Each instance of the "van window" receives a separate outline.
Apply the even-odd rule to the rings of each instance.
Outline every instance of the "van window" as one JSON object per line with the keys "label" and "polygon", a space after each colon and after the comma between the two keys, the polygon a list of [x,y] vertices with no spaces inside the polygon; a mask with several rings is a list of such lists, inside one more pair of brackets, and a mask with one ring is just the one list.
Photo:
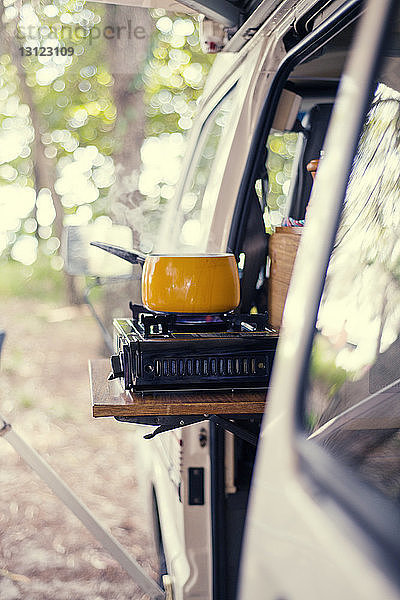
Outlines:
{"label": "van window", "polygon": [[[288,200],[293,169],[293,165],[297,147],[299,133],[293,132],[287,132],[274,130],[269,134],[267,142],[267,161],[266,166],[268,185],[268,190],[264,218],[267,232],[272,233],[275,227],[281,225],[288,212]],[[256,191],[261,201],[262,198],[262,179],[256,181]]]}
{"label": "van window", "polygon": [[360,139],[346,193],[341,220],[331,257],[317,319],[305,405],[305,422],[310,437],[323,446],[338,459],[353,469],[365,480],[396,502],[400,501],[400,175],[399,167],[400,147],[400,79],[397,74],[399,58],[394,56],[381,74]]}
{"label": "van window", "polygon": [[200,135],[199,140],[186,181],[176,218],[177,232],[177,247],[181,249],[202,251],[201,244],[207,240],[206,232],[211,222],[214,207],[210,205],[210,199],[216,199],[213,194],[206,194],[206,188],[216,187],[215,178],[219,176],[216,167],[216,161],[221,141],[232,111],[235,90],[233,89],[216,107],[210,114],[204,124]]}
{"label": "van window", "polygon": [[[311,191],[313,180],[306,165],[319,158],[328,126],[336,90],[332,84],[326,98],[307,96],[302,98],[295,126],[298,131],[284,131],[272,130],[267,140],[267,150],[266,171],[268,186],[264,218],[267,232],[271,233],[284,222],[297,226],[304,224],[305,214]],[[261,202],[262,198],[262,179],[256,181],[256,189]],[[296,69],[293,75],[295,80]]]}

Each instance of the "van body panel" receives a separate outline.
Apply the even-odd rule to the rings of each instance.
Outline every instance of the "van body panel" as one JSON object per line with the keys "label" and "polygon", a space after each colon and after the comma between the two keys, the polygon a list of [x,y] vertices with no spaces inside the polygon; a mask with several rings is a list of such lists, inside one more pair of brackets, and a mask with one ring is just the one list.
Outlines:
{"label": "van body panel", "polygon": [[[157,500],[163,548],[166,560],[168,574],[171,575],[176,600],[207,600],[212,597],[212,563],[210,480],[210,462],[208,442],[208,423],[204,422],[164,433],[149,441],[139,442],[141,462],[146,471],[141,484],[147,487],[146,497],[150,498],[152,488]],[[188,494],[188,471],[194,468],[204,469],[204,503],[200,505],[190,505]],[[200,436],[207,441],[204,446],[200,444]]]}
{"label": "van body panel", "polygon": [[247,532],[254,532],[251,539],[247,538],[252,548],[247,547],[243,563],[240,599],[254,599],[262,588],[264,598],[274,600],[278,598],[294,599],[355,600],[372,600],[378,598],[398,600],[400,591],[383,573],[379,555],[374,553],[365,534],[334,504],[329,496],[319,493],[304,481],[299,481],[297,470],[285,469],[279,459],[284,443],[278,441],[279,434],[271,436],[269,429],[263,450],[271,455],[269,470],[263,469],[263,482],[257,482],[258,495],[252,503],[247,521]]}

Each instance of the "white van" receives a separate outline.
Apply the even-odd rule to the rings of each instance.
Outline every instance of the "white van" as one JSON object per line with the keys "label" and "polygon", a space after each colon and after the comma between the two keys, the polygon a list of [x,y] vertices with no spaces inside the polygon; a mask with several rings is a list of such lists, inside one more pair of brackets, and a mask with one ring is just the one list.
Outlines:
{"label": "white van", "polygon": [[[167,252],[235,252],[241,273],[241,312],[273,313],[275,327],[281,328],[281,312],[275,296],[283,288],[282,309],[292,265],[284,257],[299,250],[285,310],[265,416],[230,415],[228,430],[206,415],[203,421],[165,432],[142,444],[149,454],[148,494],[153,504],[161,569],[171,575],[175,600],[283,599],[287,600],[400,598],[400,437],[400,358],[399,345],[400,241],[399,164],[400,146],[400,43],[398,3],[387,0],[335,0],[182,1],[220,24],[220,29],[206,21],[206,43],[223,47],[213,65],[191,135],[177,195],[165,219],[157,250]],[[312,178],[306,166],[321,160],[310,202]]]}

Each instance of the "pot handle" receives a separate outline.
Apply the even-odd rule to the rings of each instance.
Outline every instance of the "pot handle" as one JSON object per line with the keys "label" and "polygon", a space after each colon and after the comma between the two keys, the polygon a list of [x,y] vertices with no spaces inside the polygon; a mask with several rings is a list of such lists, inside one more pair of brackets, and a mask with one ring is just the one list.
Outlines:
{"label": "pot handle", "polygon": [[118,246],[108,244],[100,242],[90,242],[90,244],[94,246],[102,249],[105,251],[115,255],[132,264],[142,264],[145,262],[146,256],[145,254],[135,250],[134,252],[129,251]]}

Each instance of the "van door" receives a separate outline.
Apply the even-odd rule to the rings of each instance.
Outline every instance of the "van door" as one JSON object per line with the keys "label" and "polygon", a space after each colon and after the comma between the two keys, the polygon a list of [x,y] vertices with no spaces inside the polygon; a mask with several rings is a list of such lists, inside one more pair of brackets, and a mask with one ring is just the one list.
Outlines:
{"label": "van door", "polygon": [[399,14],[394,14],[395,1],[368,2],[335,103],[325,145],[325,155],[317,176],[290,287],[257,456],[246,528],[239,600],[267,599],[306,600],[400,598],[399,558],[400,554],[400,308],[400,200],[399,171],[400,141],[400,59]]}

